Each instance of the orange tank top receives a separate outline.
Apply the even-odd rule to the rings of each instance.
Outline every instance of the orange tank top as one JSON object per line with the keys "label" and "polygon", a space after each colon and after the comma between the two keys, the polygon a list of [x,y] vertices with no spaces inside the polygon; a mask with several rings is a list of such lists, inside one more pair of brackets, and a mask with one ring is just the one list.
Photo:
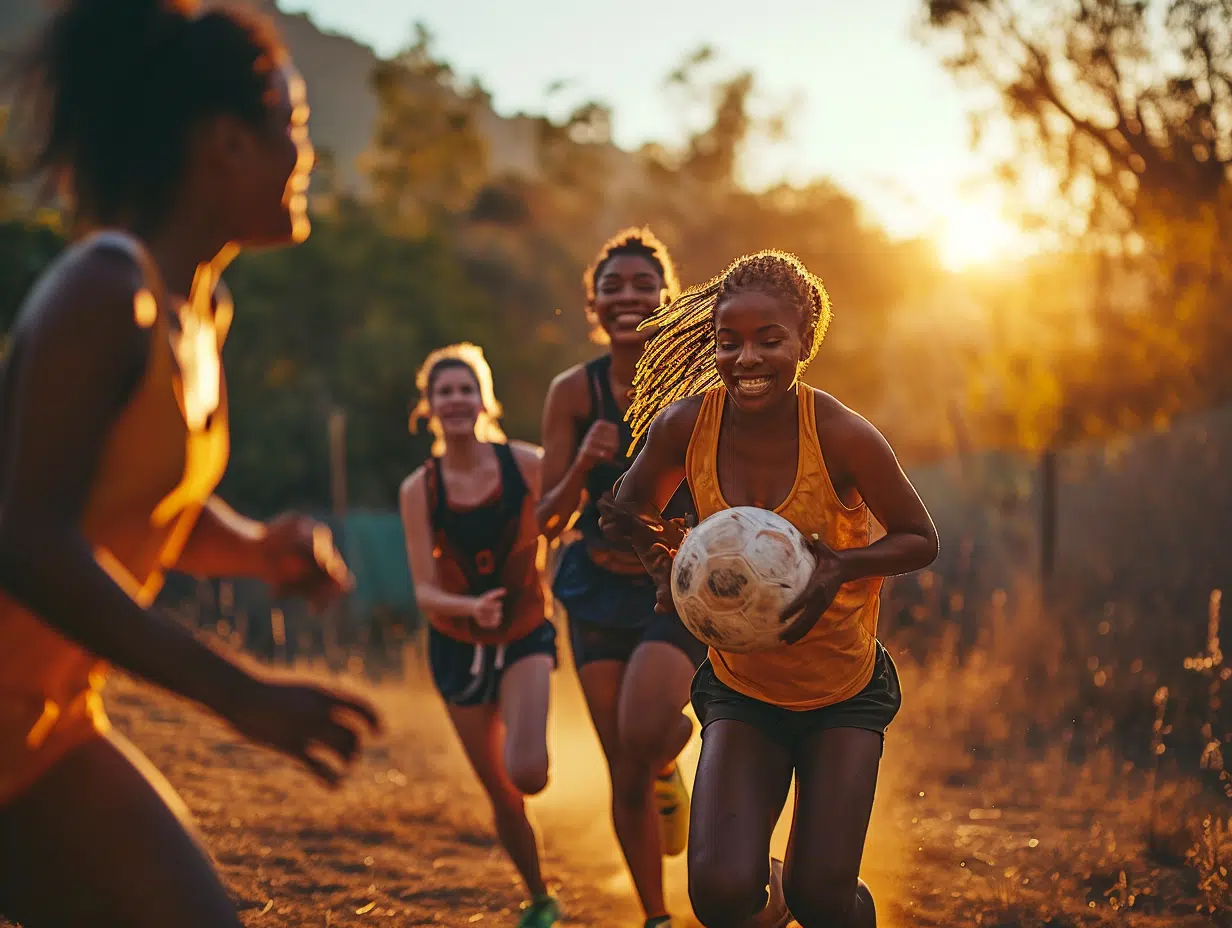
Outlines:
{"label": "orange tank top", "polygon": [[546,607],[540,564],[541,543],[535,513],[535,500],[526,485],[514,453],[506,443],[492,444],[500,466],[500,485],[488,500],[470,508],[456,509],[449,505],[440,458],[433,458],[426,464],[425,483],[436,567],[441,590],[460,596],[476,596],[500,587],[505,589],[503,624],[497,629],[487,630],[475,627],[469,635],[436,615],[429,616],[429,621],[444,635],[469,644],[504,644],[529,634],[546,619]]}
{"label": "orange tank top", "polygon": [[[803,639],[789,646],[745,654],[728,653],[709,648],[709,658],[716,676],[726,685],[746,696],[793,710],[807,710],[834,704],[855,695],[868,684],[873,674],[881,578],[872,578],[844,584],[830,607]],[[830,480],[817,435],[814,389],[802,383],[798,391],[799,449],[795,482],[785,501],[774,510],[808,537],[815,533],[834,550],[867,546],[872,540],[874,521],[865,503],[848,508],[839,499]],[[686,459],[687,477],[700,520],[730,506],[722,495],[717,468],[718,440],[727,393],[721,386],[706,393],[688,447]]]}
{"label": "orange tank top", "polygon": [[[175,564],[202,508],[223,476],[229,452],[227,401],[219,356],[233,311],[224,290],[200,273],[187,304],[171,306],[154,263],[145,248],[128,234],[103,231],[78,244],[58,260],[61,265],[79,259],[89,249],[106,247],[125,250],[142,269],[145,287],[134,300],[135,319],[151,331],[146,367],[127,404],[110,427],[82,516],[81,529],[101,566],[142,606],[151,606],[162,585],[165,570]],[[0,594],[0,805],[30,784],[68,750],[107,728],[100,692],[107,666],[94,655],[66,639],[21,606]]]}

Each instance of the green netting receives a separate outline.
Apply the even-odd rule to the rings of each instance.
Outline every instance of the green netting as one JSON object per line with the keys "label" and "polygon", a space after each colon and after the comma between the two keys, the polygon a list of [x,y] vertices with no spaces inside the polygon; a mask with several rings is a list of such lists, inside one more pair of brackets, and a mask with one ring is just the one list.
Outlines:
{"label": "green netting", "polygon": [[413,589],[407,560],[405,538],[400,519],[395,512],[350,512],[345,519],[344,544],[346,559],[356,579],[356,588],[353,598],[355,605],[364,610],[379,606],[414,611]]}

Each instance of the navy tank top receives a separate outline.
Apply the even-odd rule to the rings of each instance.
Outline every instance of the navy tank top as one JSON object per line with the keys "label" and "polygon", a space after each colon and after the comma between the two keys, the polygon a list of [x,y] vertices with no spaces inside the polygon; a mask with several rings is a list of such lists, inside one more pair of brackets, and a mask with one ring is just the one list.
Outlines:
{"label": "navy tank top", "polygon": [[[597,500],[612,489],[617,480],[630,468],[641,446],[630,450],[633,441],[631,427],[625,420],[611,389],[610,372],[613,358],[608,353],[585,363],[591,403],[590,416],[579,424],[577,437],[578,447],[595,420],[604,419],[617,423],[620,452],[610,461],[600,461],[587,474],[586,487],[588,499],[579,516],[576,526],[585,541],[587,551],[600,565],[608,553],[623,561],[630,560],[640,568],[640,564],[632,550],[615,547],[600,532]],[[687,481],[683,481],[663,511],[666,518],[691,517],[695,523],[695,510]]]}

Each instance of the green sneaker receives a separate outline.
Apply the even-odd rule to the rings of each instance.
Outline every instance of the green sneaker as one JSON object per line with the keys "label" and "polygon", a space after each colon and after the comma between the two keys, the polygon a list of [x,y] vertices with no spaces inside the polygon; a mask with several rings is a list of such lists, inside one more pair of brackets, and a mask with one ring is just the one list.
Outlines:
{"label": "green sneaker", "polygon": [[544,894],[533,899],[527,904],[518,923],[518,928],[549,928],[556,923],[561,916],[561,910],[558,900],[549,894]]}
{"label": "green sneaker", "polygon": [[672,928],[671,917],[668,915],[652,917],[646,921],[644,928]]}

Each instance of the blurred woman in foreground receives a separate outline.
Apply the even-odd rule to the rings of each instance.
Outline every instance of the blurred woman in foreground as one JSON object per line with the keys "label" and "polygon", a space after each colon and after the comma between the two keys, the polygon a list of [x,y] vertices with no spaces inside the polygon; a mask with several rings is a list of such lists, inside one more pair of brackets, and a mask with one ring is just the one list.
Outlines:
{"label": "blurred woman in foreground", "polygon": [[24,925],[240,926],[240,921],[177,795],[146,759],[108,727],[99,692],[108,663],[212,709],[245,737],[286,753],[331,786],[357,754],[361,730],[378,726],[369,703],[307,682],[273,678],[213,649],[178,624],[148,611],[169,567],[203,576],[263,577],[282,595],[332,596],[350,582],[326,528],[292,514],[265,525],[240,517],[213,495],[228,460],[227,398],[219,354],[233,313],[218,273],[242,245],[270,246],[301,240],[308,232],[304,195],[313,158],[307,135],[304,87],[277,38],[259,20],[225,11],[201,12],[188,0],[72,0],[51,20],[28,59],[18,99],[39,143],[38,166],[52,171],[72,195],[79,224],[90,230],[42,275],[20,311],[0,373],[0,866],[0,913]]}

